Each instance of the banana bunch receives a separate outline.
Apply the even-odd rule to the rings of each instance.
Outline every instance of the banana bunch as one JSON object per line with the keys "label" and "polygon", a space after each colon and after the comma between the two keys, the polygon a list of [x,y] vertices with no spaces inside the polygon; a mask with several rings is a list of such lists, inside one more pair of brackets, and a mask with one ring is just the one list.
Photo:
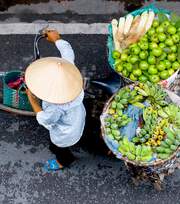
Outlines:
{"label": "banana bunch", "polygon": [[165,100],[165,99],[167,95],[167,94],[159,85],[150,83],[151,82],[146,82],[143,86],[142,88],[136,87],[136,89],[138,89],[139,94],[140,94],[147,97],[147,100],[152,104],[150,105],[154,105],[154,106],[159,108],[159,107],[168,105],[168,104]]}
{"label": "banana bunch", "polygon": [[153,22],[155,15],[153,11],[148,11],[150,12],[145,11],[140,15],[134,17],[133,15],[129,14],[125,17],[120,17],[119,22],[115,19],[113,19],[111,23],[112,27],[113,38],[115,47],[115,50],[118,50],[119,52],[123,52],[121,51],[126,48],[130,45],[138,41],[150,28]]}
{"label": "banana bunch", "polygon": [[134,139],[133,137],[133,142],[138,143],[145,143],[152,137],[153,131],[156,127],[158,118],[157,117],[157,111],[153,109],[151,108],[153,107],[148,107],[143,110],[143,118],[145,123],[143,127],[140,131]]}
{"label": "banana bunch", "polygon": [[166,135],[164,130],[162,129],[165,127],[169,126],[168,120],[166,119],[162,119],[155,128],[153,132],[153,134],[151,138],[149,138],[149,139],[146,143],[146,145],[154,146],[158,146],[162,143],[160,142],[165,138],[165,134]]}
{"label": "banana bunch", "polygon": [[166,138],[161,142],[160,146],[156,148],[157,156],[160,159],[164,160],[169,158],[173,153],[174,152],[175,152],[180,145],[180,130],[175,130],[168,128],[164,128],[164,130],[166,134]]}
{"label": "banana bunch", "polygon": [[141,162],[147,162],[151,160],[153,155],[153,153],[151,147],[149,146],[140,145],[136,146],[134,143],[129,141],[127,137],[124,137],[119,143],[119,149],[118,149],[121,154],[129,159],[129,160]]}

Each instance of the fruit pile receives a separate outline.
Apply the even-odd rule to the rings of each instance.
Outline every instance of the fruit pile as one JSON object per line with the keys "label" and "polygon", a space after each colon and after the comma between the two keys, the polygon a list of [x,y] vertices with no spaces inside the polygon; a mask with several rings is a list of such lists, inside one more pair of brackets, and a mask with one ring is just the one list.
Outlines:
{"label": "fruit pile", "polygon": [[157,83],[168,78],[180,68],[180,18],[174,14],[169,18],[164,14],[161,13],[156,15],[151,11],[149,12],[143,12],[141,15],[134,17],[129,13],[126,18],[124,17],[120,18],[119,22],[115,19],[112,20],[112,28],[114,44],[114,51],[112,52],[112,56],[115,62],[114,65],[114,69],[119,73],[125,77],[133,81],[137,81],[144,82],[149,81],[153,83]]}
{"label": "fruit pile", "polygon": [[[180,145],[180,107],[179,107],[172,103],[166,92],[158,85],[150,82],[147,82],[143,84],[132,85],[123,88],[119,90],[111,101],[103,118],[105,131],[105,136],[111,140],[115,141],[118,146],[117,150],[122,156],[127,158],[130,160],[142,163],[146,162],[152,162],[159,159],[167,159],[177,150]],[[134,107],[139,110],[138,115],[137,127],[136,128],[133,137],[129,137],[129,135],[125,135],[123,131],[126,127],[131,133],[133,132],[132,128],[136,126],[135,122],[134,117],[129,115],[127,111],[129,107]]]}

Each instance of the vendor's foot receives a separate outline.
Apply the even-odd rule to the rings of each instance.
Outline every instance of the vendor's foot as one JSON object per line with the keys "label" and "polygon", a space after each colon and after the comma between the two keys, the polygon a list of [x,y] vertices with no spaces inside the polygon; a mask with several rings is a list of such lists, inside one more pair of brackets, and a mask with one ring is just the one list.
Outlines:
{"label": "vendor's foot", "polygon": [[53,160],[48,160],[44,166],[45,171],[50,172],[59,170],[63,169],[63,166],[55,159],[51,159]]}

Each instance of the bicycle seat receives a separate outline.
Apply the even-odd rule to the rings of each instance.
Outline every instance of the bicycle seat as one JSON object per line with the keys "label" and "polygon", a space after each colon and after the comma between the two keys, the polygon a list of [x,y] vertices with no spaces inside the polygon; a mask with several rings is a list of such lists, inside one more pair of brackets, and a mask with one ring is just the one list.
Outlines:
{"label": "bicycle seat", "polygon": [[102,79],[96,80],[92,80],[91,83],[97,86],[107,93],[107,94],[111,95],[118,91],[122,86],[122,82],[123,83],[120,76],[117,73],[113,72],[109,75],[109,77]]}

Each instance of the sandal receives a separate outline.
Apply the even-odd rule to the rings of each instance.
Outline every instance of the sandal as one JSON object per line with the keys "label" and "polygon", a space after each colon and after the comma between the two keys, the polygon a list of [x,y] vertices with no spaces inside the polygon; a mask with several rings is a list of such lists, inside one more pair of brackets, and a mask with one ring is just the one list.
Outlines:
{"label": "sandal", "polygon": [[56,159],[50,159],[52,160],[48,160],[44,166],[44,170],[47,172],[51,172],[56,171],[63,169],[61,166],[60,168],[60,166]]}

